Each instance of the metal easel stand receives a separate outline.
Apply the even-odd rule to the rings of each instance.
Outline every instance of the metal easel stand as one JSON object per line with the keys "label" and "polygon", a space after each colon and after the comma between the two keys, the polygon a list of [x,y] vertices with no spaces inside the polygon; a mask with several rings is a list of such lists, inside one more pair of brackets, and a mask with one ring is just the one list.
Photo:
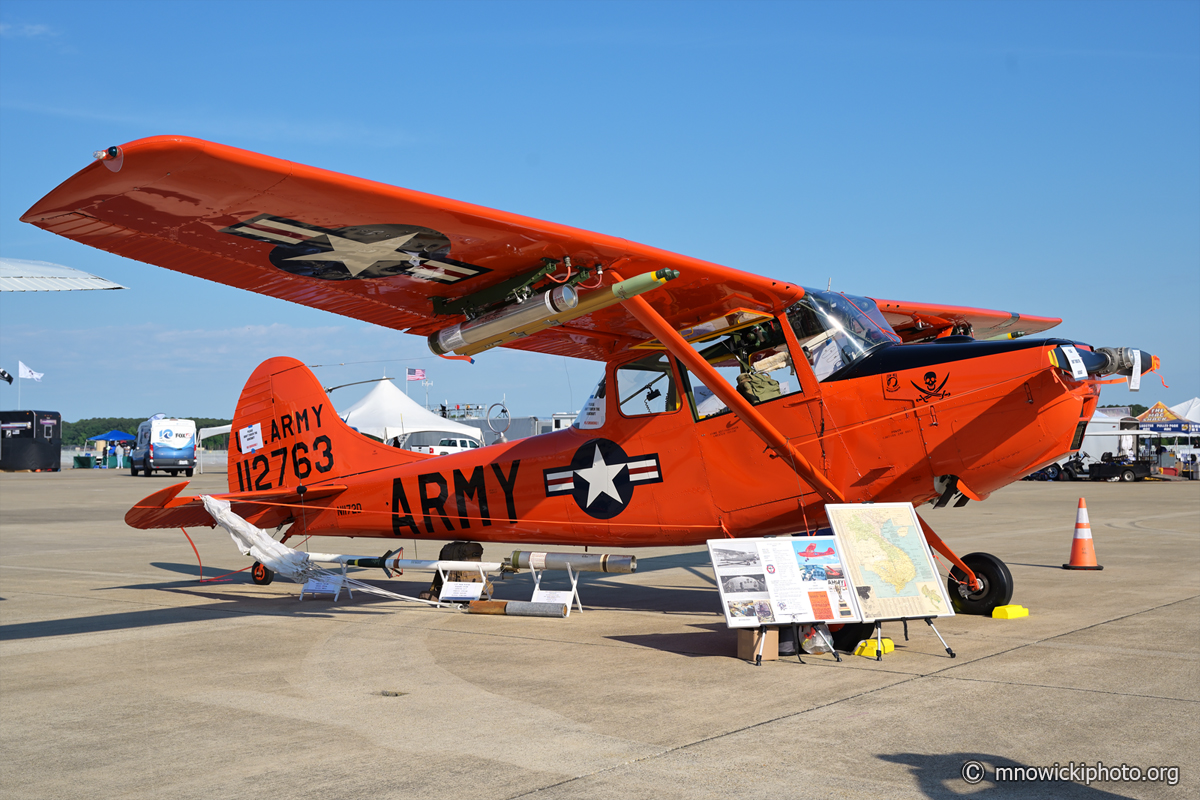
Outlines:
{"label": "metal easel stand", "polygon": [[828,634],[824,623],[813,623],[813,630],[826,642],[838,663],[842,662],[842,659],[833,643],[832,639]]}
{"label": "metal easel stand", "polygon": [[[956,654],[947,644],[934,624],[932,617],[915,618],[916,619],[921,619],[926,622],[938,638],[950,658],[956,658]],[[909,618],[903,618],[900,620],[903,624],[905,642],[909,640],[908,625]],[[877,653],[877,660],[881,660],[880,657],[882,653],[881,639]],[[877,634],[880,630],[880,622],[876,621],[876,628]]]}
{"label": "metal easel stand", "polygon": [[[570,597],[567,603],[567,617],[571,615],[572,607],[577,607],[581,614],[584,610],[578,592],[579,573],[574,572],[570,564],[566,564],[566,568],[571,584]],[[539,597],[539,593],[550,590],[541,590],[540,583],[542,576],[546,571],[545,569],[539,570],[531,566],[530,571],[534,578],[533,596],[530,602],[558,602],[553,598]]]}

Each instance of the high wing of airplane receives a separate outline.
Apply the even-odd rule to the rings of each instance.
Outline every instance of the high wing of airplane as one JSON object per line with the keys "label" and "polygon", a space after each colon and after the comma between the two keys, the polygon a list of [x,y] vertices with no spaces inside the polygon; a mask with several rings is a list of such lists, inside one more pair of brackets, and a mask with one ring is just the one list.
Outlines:
{"label": "high wing of airplane", "polygon": [[[28,210],[21,219],[77,241],[148,263],[426,337],[433,353],[466,360],[498,346],[602,361],[604,375],[572,428],[436,458],[403,452],[356,433],[338,419],[317,379],[295,358],[270,358],[251,374],[234,413],[228,499],[237,513],[259,526],[289,525],[287,534],[422,538],[606,546],[692,545],[714,538],[811,532],[827,526],[824,503],[893,501],[961,507],[1077,449],[1106,375],[1139,375],[1158,364],[1148,353],[1128,348],[1095,348],[1065,339],[1013,338],[1051,328],[1060,320],[995,311],[892,301],[802,287],[616,238],[355,178],[187,137],[155,137],[109,148]],[[929,544],[952,563],[951,594],[962,611],[986,613],[1011,597],[1012,579],[1002,561],[982,552],[960,559],[922,519]],[[152,494],[128,512],[126,522],[140,528],[209,524],[197,497],[180,496],[183,484]]]}

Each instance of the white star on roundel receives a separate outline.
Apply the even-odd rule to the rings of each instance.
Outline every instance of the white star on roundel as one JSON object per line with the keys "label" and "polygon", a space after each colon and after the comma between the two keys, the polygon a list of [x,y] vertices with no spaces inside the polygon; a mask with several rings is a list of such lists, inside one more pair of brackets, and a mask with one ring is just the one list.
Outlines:
{"label": "white star on roundel", "polygon": [[397,249],[417,235],[413,233],[387,239],[370,242],[362,242],[327,233],[328,241],[333,250],[293,257],[286,260],[341,261],[354,278],[380,261],[401,260],[414,255],[409,253],[397,253]]}
{"label": "white star on roundel", "polygon": [[618,502],[623,502],[615,486],[614,480],[622,471],[627,469],[627,464],[609,465],[604,460],[598,445],[594,450],[593,466],[575,470],[575,474],[588,483],[588,495],[585,507],[590,507],[595,500],[602,494],[607,494]]}

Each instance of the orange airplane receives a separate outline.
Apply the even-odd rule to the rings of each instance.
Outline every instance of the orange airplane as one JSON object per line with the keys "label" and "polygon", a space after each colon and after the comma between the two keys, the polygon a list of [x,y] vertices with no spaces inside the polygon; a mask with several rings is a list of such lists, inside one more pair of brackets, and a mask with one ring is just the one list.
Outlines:
{"label": "orange airplane", "polygon": [[[571,429],[437,457],[393,449],[344,425],[312,372],[292,357],[269,358],[251,374],[234,412],[228,495],[235,512],[260,527],[288,526],[285,535],[348,536],[628,547],[701,544],[707,539],[812,532],[828,527],[824,504],[892,501],[961,507],[1078,449],[1105,375],[1141,376],[1158,359],[1132,348],[1097,349],[1065,339],[1017,338],[1049,329],[1062,320],[989,310],[886,300],[809,289],[620,239],[335,173],[191,138],[161,135],[110,148],[26,211],[22,220],[88,245],[141,261],[428,338],[433,353],[462,361],[497,346],[601,361],[605,373]],[[929,544],[953,565],[949,585],[959,611],[986,614],[1012,597],[1012,578],[1002,561],[984,552],[960,558],[923,522]],[[125,521],[138,529],[214,524],[196,497],[180,496],[183,483],[153,493],[129,510]]]}
{"label": "orange airplane", "polygon": [[809,544],[805,550],[797,551],[796,555],[805,559],[832,555],[836,552],[833,548],[829,548],[822,552],[816,552],[816,544]]}

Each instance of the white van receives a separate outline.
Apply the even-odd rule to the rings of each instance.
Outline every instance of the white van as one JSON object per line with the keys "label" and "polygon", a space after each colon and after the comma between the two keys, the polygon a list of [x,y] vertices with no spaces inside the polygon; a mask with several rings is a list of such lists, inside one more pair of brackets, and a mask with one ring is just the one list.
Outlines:
{"label": "white van", "polygon": [[188,478],[194,474],[196,453],[196,430],[195,421],[188,419],[169,418],[160,414],[147,420],[139,425],[136,441],[130,455],[131,475],[136,476],[141,472],[148,478],[156,470],[162,470],[174,476],[182,471]]}

